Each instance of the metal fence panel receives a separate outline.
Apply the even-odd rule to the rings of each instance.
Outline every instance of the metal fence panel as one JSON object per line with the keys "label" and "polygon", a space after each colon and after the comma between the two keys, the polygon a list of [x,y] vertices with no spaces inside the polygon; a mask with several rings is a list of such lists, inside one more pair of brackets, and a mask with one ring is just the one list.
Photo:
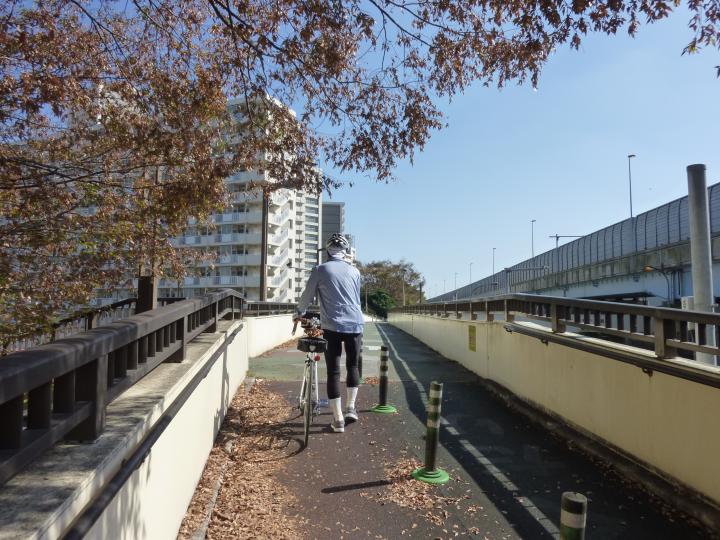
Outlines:
{"label": "metal fence panel", "polygon": [[668,243],[676,243],[681,241],[680,230],[680,215],[681,201],[677,200],[669,203],[668,208]]}
{"label": "metal fence panel", "polygon": [[689,240],[690,236],[689,225],[689,215],[688,202],[687,198],[683,198],[680,202],[680,240],[683,241]]}
{"label": "metal fence panel", "polygon": [[669,242],[669,216],[670,204],[664,205],[658,208],[657,212],[656,231],[657,246],[667,245]]}
{"label": "metal fence panel", "polygon": [[709,193],[708,197],[710,220],[711,231],[720,231],[720,186],[714,185],[709,188]]}
{"label": "metal fence panel", "polygon": [[636,217],[636,229],[635,233],[636,237],[636,249],[639,251],[643,251],[647,249],[646,236],[646,226],[647,214],[642,214]]}
{"label": "metal fence panel", "polygon": [[646,213],[646,219],[645,223],[646,231],[646,249],[653,249],[658,246],[657,235],[657,223],[658,219],[657,214],[657,209],[650,211]]}

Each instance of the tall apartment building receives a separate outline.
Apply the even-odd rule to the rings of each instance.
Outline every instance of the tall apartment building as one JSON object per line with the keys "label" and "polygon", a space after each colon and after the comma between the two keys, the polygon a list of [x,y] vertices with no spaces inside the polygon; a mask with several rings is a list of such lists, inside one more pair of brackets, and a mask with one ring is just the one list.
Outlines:
{"label": "tall apartment building", "polygon": [[322,213],[323,217],[322,228],[322,243],[323,247],[332,234],[344,232],[345,216],[345,202],[337,202],[327,201],[322,203]]}
{"label": "tall apartment building", "polygon": [[262,181],[257,174],[243,172],[226,179],[233,199],[232,206],[212,215],[215,230],[200,226],[192,219],[183,235],[173,240],[175,247],[193,247],[208,256],[195,267],[189,270],[182,284],[165,278],[159,282],[159,296],[177,296],[190,297],[205,293],[213,289],[233,288],[250,300],[261,300],[261,279],[263,251],[267,252],[266,265],[267,301],[294,302],[302,292],[310,271],[318,263],[319,225],[321,217],[321,197],[283,189],[272,193],[268,200],[267,236],[265,246],[263,242],[263,196],[247,189],[249,183]]}
{"label": "tall apartment building", "polygon": [[295,202],[295,235],[294,282],[294,299],[298,300],[303,291],[313,267],[320,263],[320,254],[323,246],[320,242],[320,234],[321,224],[324,218],[321,196],[307,195],[300,193],[296,193]]}
{"label": "tall apartment building", "polygon": [[[355,250],[353,239],[351,235],[345,233],[345,202],[322,202],[322,226],[321,247],[324,247],[331,235],[337,233],[344,234],[348,239],[351,245],[351,252],[354,260]],[[322,261],[327,261],[327,254],[323,251]]]}
{"label": "tall apartment building", "polygon": [[232,205],[212,215],[213,227],[203,227],[191,218],[183,235],[172,240],[175,247],[191,247],[208,256],[194,268],[189,269],[183,282],[166,279],[159,280],[158,295],[192,297],[216,289],[233,288],[250,300],[262,300],[263,256],[266,253],[266,297],[268,301],[293,302],[298,299],[304,288],[312,268],[318,264],[320,224],[322,213],[321,195],[309,195],[298,191],[283,189],[273,192],[267,200],[267,234],[263,235],[263,195],[257,191],[249,191],[250,184],[260,185],[273,182],[266,172],[244,171],[227,178],[226,182],[232,197]]}

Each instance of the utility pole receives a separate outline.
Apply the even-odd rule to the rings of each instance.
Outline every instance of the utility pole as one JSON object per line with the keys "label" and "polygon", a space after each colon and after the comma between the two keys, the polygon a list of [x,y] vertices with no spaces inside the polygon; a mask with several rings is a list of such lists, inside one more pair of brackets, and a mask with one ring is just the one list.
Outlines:
{"label": "utility pole", "polygon": [[469,264],[469,284],[472,284],[472,267],[473,263],[471,261]]}

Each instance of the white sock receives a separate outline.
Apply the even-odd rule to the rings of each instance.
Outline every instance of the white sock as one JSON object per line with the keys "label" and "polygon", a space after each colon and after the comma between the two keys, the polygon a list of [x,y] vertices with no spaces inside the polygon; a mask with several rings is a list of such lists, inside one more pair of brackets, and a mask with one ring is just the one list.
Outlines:
{"label": "white sock", "polygon": [[354,408],[357,394],[358,390],[358,387],[347,387],[347,407],[350,408]]}
{"label": "white sock", "polygon": [[342,420],[343,418],[341,398],[336,398],[334,399],[330,399],[329,402],[335,420]]}

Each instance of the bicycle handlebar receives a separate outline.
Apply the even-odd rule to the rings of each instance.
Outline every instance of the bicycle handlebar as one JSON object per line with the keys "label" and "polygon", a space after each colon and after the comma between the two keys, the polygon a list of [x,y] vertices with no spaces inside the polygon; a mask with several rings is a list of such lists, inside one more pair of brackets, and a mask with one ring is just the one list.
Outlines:
{"label": "bicycle handlebar", "polygon": [[320,325],[320,314],[313,312],[305,312],[303,315],[295,319],[292,332],[292,335],[295,335],[297,328],[299,322],[301,327],[305,330],[306,334],[312,335],[311,333],[313,329],[317,329],[317,332],[321,334]]}

